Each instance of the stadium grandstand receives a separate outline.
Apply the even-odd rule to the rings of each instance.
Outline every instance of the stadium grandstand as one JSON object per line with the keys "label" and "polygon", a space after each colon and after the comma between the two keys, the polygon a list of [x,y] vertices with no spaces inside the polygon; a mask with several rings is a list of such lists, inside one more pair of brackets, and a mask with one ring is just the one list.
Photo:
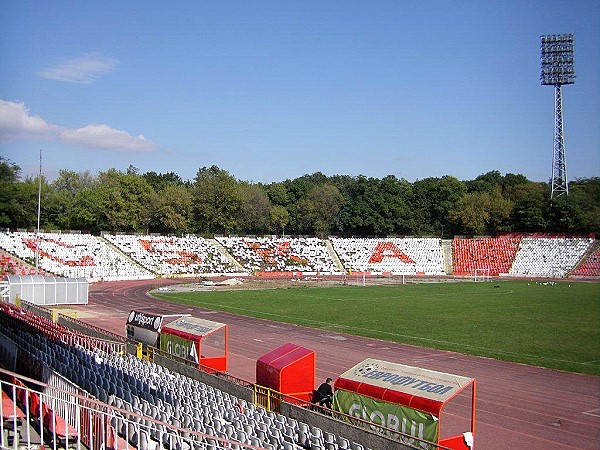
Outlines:
{"label": "stadium grandstand", "polygon": [[405,238],[330,238],[333,246],[343,264],[346,271],[362,271],[378,273],[444,275],[443,255],[440,238],[417,238],[407,237]]}
{"label": "stadium grandstand", "polygon": [[592,251],[588,257],[583,260],[583,262],[570,273],[570,277],[580,277],[584,278],[589,277],[600,277],[600,247],[596,245],[596,248]]}
{"label": "stadium grandstand", "polygon": [[332,237],[326,240],[304,237],[228,237],[220,236],[210,239],[189,235],[181,237],[149,235],[106,234],[100,237],[82,233],[40,233],[18,232],[1,232],[0,237],[0,259],[3,275],[35,273],[34,263],[38,247],[39,271],[55,276],[85,278],[91,281],[111,281],[183,276],[245,276],[258,274],[333,275],[356,272],[397,275],[472,277],[479,270],[491,276],[535,277],[599,277],[597,242],[592,237],[545,235],[531,235],[514,233],[492,237],[456,237],[450,241],[433,238],[404,237],[400,238],[346,238]]}
{"label": "stadium grandstand", "polygon": [[164,276],[202,274],[234,273],[239,271],[238,267],[215,245],[208,240],[194,235],[188,235],[181,237],[148,235],[106,234],[102,236],[125,254],[142,266],[153,273]]}
{"label": "stadium grandstand", "polygon": [[[1,448],[171,449],[178,450],[228,449],[343,450],[446,448],[376,426],[348,417],[278,393],[267,393],[266,401],[255,385],[223,373],[207,372],[154,348],[151,362],[132,341],[24,301],[21,306],[0,302],[0,388],[3,396]],[[567,236],[511,234],[494,237],[458,238],[445,242],[438,238],[338,238],[218,237],[213,241],[193,236],[175,237],[132,235],[105,235],[101,238],[82,233],[46,233],[2,232],[0,238],[3,258],[5,271],[36,270],[27,262],[33,262],[38,251],[40,269],[56,275],[89,277],[91,281],[136,279],[193,274],[285,273],[334,274],[351,271],[448,277],[445,263],[450,261],[455,276],[464,277],[484,268],[492,276],[596,278],[600,273],[600,247],[592,238]]]}
{"label": "stadium grandstand", "polygon": [[89,234],[77,233],[43,232],[38,234],[29,232],[17,232],[13,233],[0,233],[0,248],[26,261],[30,261],[33,265],[38,253],[40,269],[55,275],[71,278],[87,278],[91,280],[109,280],[148,279],[153,278],[153,274],[147,270],[141,267],[123,254],[110,247],[107,242],[102,239]]}
{"label": "stadium grandstand", "polygon": [[509,274],[513,276],[526,276],[555,277],[559,278],[563,277],[572,269],[576,266],[594,241],[590,238],[568,237],[554,236],[556,237],[523,237],[511,268]]}
{"label": "stadium grandstand", "polygon": [[302,272],[328,274],[335,274],[340,272],[328,250],[325,242],[321,239],[309,237],[287,238],[271,236],[263,237],[231,237],[217,236],[216,239],[239,263],[248,273],[263,272]]}
{"label": "stadium grandstand", "polygon": [[521,239],[521,235],[508,235],[496,237],[464,238],[455,238],[452,240],[453,258],[453,273],[456,275],[472,275],[476,269],[484,269],[489,271],[489,275],[494,276],[508,273],[513,263],[518,250]]}
{"label": "stadium grandstand", "polygon": [[35,274],[35,267],[4,251],[0,249],[0,279],[6,275],[30,275]]}

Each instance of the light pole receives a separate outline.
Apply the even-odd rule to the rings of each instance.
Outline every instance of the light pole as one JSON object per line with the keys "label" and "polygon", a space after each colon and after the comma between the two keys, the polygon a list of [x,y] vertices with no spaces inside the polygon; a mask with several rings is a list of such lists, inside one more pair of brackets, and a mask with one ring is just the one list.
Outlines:
{"label": "light pole", "polygon": [[42,177],[42,149],[40,149],[39,154],[39,163],[38,186],[38,194],[37,217],[37,224],[35,236],[36,247],[35,260],[35,269],[36,275],[39,275],[39,238],[40,226],[41,204],[41,199]]}
{"label": "light pole", "polygon": [[562,194],[568,195],[568,185],[566,165],[566,151],[564,146],[562,100],[562,85],[573,84],[575,79],[574,60],[574,39],[573,34],[564,34],[560,35],[547,35],[541,36],[541,67],[540,80],[542,85],[554,85],[555,97],[555,115],[552,170],[551,187],[551,199]]}

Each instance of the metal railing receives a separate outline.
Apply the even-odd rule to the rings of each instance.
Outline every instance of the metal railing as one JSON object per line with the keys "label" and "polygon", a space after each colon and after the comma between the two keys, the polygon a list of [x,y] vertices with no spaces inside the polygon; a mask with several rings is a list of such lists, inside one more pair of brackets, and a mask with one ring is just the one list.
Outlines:
{"label": "metal railing", "polygon": [[[220,436],[207,434],[174,426],[128,410],[114,407],[85,396],[68,392],[0,368],[0,390],[2,391],[3,405],[0,416],[3,425],[0,431],[0,447],[8,449],[38,448],[92,450],[123,449],[162,449],[175,450],[188,449],[197,450],[236,449],[240,450],[247,449],[264,450],[264,448],[240,442]],[[62,415],[57,412],[65,411]]]}
{"label": "metal railing", "polygon": [[272,389],[255,384],[254,387],[253,399],[253,403],[257,406],[259,406],[269,411],[280,413],[281,409],[281,404],[283,401],[284,395],[281,393]]}

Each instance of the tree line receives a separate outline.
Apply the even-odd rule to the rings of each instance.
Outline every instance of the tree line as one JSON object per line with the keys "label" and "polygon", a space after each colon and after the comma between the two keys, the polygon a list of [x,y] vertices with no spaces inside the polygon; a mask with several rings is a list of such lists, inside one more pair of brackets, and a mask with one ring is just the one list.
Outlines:
{"label": "tree line", "polygon": [[[200,168],[193,180],[186,181],[174,172],[161,173],[151,172],[141,173],[132,165],[125,171],[112,169],[96,174],[62,170],[54,181],[49,182],[41,176],[40,229],[83,230],[91,233],[108,232],[130,232],[172,234],[194,233],[208,236],[218,234],[260,235],[265,234],[364,236],[410,235],[417,236],[491,235],[504,232],[598,233],[600,229],[600,177],[574,180],[569,185],[570,194],[550,200],[550,183],[530,181],[524,175],[491,171],[472,180],[462,181],[452,176],[432,177],[412,182],[389,175],[383,178],[341,175],[327,176],[319,172],[283,181],[264,184],[239,180],[225,170],[214,166]],[[22,177],[20,166],[0,156],[0,228],[35,230],[37,225],[38,177]]]}

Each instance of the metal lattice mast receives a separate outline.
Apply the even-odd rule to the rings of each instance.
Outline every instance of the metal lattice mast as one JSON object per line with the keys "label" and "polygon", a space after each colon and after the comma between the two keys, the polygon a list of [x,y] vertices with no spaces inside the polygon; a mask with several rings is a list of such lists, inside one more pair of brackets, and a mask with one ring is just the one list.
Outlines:
{"label": "metal lattice mast", "polygon": [[554,132],[553,155],[552,169],[551,190],[551,199],[555,196],[559,196],[564,193],[568,195],[568,185],[566,165],[566,158],[564,144],[562,110],[562,87],[558,83],[555,87],[555,119]]}
{"label": "metal lattice mast", "polygon": [[562,194],[568,194],[568,184],[566,166],[566,152],[564,144],[562,104],[562,85],[574,83],[575,76],[574,65],[574,41],[572,33],[564,35],[549,35],[541,37],[541,71],[540,80],[542,85],[552,85],[555,89],[555,116],[551,188],[551,199]]}

